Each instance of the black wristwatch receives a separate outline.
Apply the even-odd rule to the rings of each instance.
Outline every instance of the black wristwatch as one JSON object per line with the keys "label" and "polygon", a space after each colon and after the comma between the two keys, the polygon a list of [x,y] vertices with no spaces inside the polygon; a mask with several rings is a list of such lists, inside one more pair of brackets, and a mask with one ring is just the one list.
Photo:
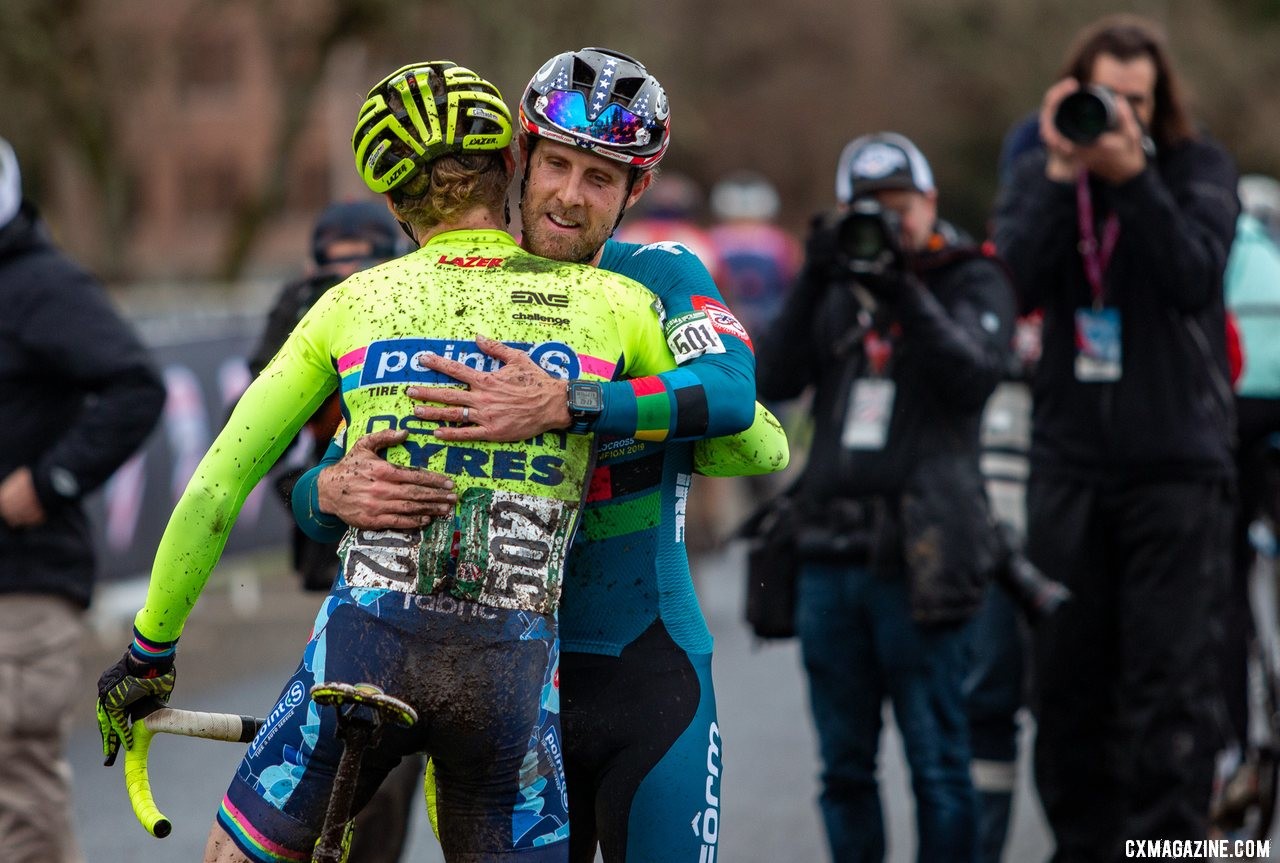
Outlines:
{"label": "black wristwatch", "polygon": [[568,409],[571,421],[568,431],[575,434],[587,434],[592,428],[603,410],[603,390],[600,382],[586,381],[572,381],[568,384],[567,395]]}

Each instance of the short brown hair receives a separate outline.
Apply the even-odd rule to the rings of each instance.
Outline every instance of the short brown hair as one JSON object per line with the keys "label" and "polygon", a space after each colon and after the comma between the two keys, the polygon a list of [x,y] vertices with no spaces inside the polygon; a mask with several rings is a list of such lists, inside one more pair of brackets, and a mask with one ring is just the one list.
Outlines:
{"label": "short brown hair", "polygon": [[1174,69],[1164,33],[1154,22],[1136,15],[1118,14],[1103,18],[1081,31],[1069,51],[1062,72],[1063,77],[1073,77],[1082,83],[1088,83],[1097,58],[1105,53],[1125,62],[1144,55],[1151,58],[1156,70],[1155,95],[1151,134],[1157,145],[1166,146],[1194,137],[1196,132],[1185,103],[1182,85]]}
{"label": "short brown hair", "polygon": [[501,152],[443,156],[433,161],[407,183],[390,193],[399,217],[416,227],[430,229],[476,207],[483,207],[494,212],[502,212],[506,200],[510,174]]}

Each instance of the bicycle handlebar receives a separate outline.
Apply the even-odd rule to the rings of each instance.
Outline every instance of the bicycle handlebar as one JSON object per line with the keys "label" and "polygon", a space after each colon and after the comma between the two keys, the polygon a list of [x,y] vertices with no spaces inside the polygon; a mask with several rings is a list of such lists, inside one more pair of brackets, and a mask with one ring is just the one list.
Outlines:
{"label": "bicycle handlebar", "polygon": [[162,707],[133,722],[133,746],[125,751],[124,774],[127,792],[135,815],[144,828],[154,837],[163,838],[170,834],[173,825],[156,806],[152,792],[148,769],[149,748],[154,734],[165,733],[223,741],[249,743],[266,721],[256,717]]}

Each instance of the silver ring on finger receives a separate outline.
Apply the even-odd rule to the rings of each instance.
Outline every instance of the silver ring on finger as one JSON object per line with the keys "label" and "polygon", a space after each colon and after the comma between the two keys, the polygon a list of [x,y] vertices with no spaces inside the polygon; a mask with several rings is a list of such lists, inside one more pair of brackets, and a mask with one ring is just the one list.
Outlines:
{"label": "silver ring on finger", "polygon": [[465,406],[462,409],[461,417],[463,422],[469,422],[469,415],[470,411],[469,407]]}

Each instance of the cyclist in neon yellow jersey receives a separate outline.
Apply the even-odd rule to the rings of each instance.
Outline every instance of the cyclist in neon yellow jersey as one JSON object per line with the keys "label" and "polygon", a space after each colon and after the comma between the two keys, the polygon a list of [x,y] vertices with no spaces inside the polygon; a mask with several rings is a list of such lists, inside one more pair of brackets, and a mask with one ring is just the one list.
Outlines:
{"label": "cyclist in neon yellow jersey", "polygon": [[[531,732],[540,728],[543,691],[552,685],[558,649],[555,618],[567,545],[578,523],[594,453],[590,435],[559,431],[523,443],[441,442],[430,433],[439,423],[417,419],[404,389],[411,384],[457,384],[422,363],[432,353],[486,367],[475,333],[496,331],[550,375],[587,381],[654,374],[671,365],[651,292],[622,276],[526,254],[503,230],[505,195],[512,168],[512,119],[495,87],[465,68],[441,61],[405,66],[371,89],[352,137],[357,165],[369,187],[386,195],[420,250],[353,276],[321,297],[243,398],[184,492],[161,542],[132,645],[99,682],[99,717],[106,755],[131,742],[127,706],[147,694],[167,699],[173,688],[175,644],[245,497],[325,396],[339,388],[350,441],[380,429],[400,428],[408,437],[388,451],[390,461],[446,474],[453,486],[452,515],[415,530],[350,531],[341,546],[342,573],[322,607],[301,662],[236,772],[210,834],[205,861],[290,861],[311,859],[341,746],[333,734],[333,711],[320,712],[307,695],[310,684],[323,679],[371,683],[408,702],[423,718],[413,729],[389,729],[364,759],[355,801],[357,809],[404,753],[426,751],[440,777],[441,841],[448,859],[556,861],[567,859],[566,813],[528,808],[540,787],[565,784],[554,762],[530,773],[524,761]],[[559,297],[555,322],[523,316],[519,298],[531,292]]]}

